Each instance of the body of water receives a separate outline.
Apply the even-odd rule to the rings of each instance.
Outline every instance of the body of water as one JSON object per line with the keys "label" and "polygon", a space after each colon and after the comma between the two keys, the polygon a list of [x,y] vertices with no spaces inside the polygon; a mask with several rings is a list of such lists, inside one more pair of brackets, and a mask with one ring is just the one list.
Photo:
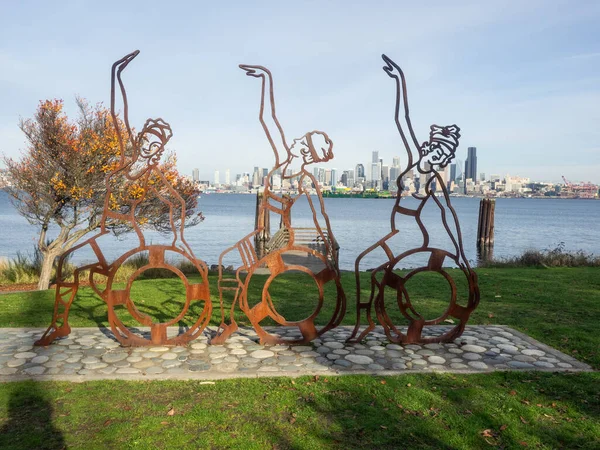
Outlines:
{"label": "body of water", "polygon": [[[600,201],[587,200],[528,199],[497,199],[496,204],[494,258],[516,256],[528,249],[551,249],[563,242],[566,250],[580,250],[600,255]],[[197,256],[210,264],[216,264],[220,253],[253,230],[256,199],[255,195],[202,195],[199,201],[200,210],[207,216],[203,223],[186,231],[186,239]],[[353,269],[355,260],[359,253],[390,231],[390,216],[394,199],[358,199],[330,198],[324,200],[334,234],[340,246],[340,268],[348,270]],[[17,213],[6,192],[0,190],[0,257],[14,258],[18,252],[31,254],[37,239],[38,230]],[[466,257],[475,265],[477,260],[476,239],[479,198],[452,198],[452,204],[459,217]],[[439,225],[440,210],[431,203],[423,212],[424,221],[428,226],[433,243],[440,239],[444,241],[445,234]],[[419,247],[422,239],[418,228],[409,220],[406,224],[396,223],[401,231],[395,238],[398,243]],[[103,249],[108,257],[117,257],[137,242],[131,234],[119,240],[109,239]],[[291,214],[294,226],[312,227],[312,216],[306,204],[298,203]],[[373,254],[364,259],[360,269],[375,267],[382,262],[381,255]],[[167,242],[157,233],[148,232],[147,239],[151,243]],[[90,258],[88,254],[74,255],[73,262],[82,262]],[[417,201],[411,198],[402,199],[403,205],[416,207]],[[272,216],[272,232],[276,231],[278,218]]]}

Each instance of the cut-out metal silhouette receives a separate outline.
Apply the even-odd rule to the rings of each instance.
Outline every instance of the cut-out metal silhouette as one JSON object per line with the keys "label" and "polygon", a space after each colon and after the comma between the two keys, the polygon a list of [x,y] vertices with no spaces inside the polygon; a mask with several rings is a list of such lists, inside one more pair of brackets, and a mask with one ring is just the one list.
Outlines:
{"label": "cut-out metal silhouette", "polygon": [[[264,250],[258,253],[253,245],[253,237],[263,232],[264,220],[257,229],[221,254],[219,264],[219,288],[222,316],[222,322],[218,333],[210,343],[222,343],[238,328],[233,315],[237,306],[244,312],[254,327],[262,344],[293,343],[306,343],[338,325],[345,314],[346,300],[340,281],[337,251],[338,247],[333,235],[318,182],[307,167],[314,163],[325,162],[333,158],[333,143],[327,134],[321,131],[311,131],[288,143],[281,125],[276,115],[272,76],[270,71],[263,66],[240,65],[247,75],[259,79],[262,87],[259,120],[275,155],[275,165],[266,178],[259,214],[270,212],[280,216],[281,227],[266,244]],[[299,272],[307,274],[314,280],[318,289],[318,299],[306,298],[307,302],[316,300],[316,306],[311,314],[303,320],[289,321],[278,312],[272,300],[270,289],[276,278],[290,272]],[[291,213],[295,203],[302,197],[306,198],[314,220],[314,228],[297,228],[292,226]],[[284,340],[280,336],[268,333],[260,323],[269,317],[281,326],[298,327],[301,337],[291,340]],[[328,283],[334,283],[336,293],[335,306],[327,312],[329,319],[324,326],[317,328],[315,321],[323,309],[325,295],[324,288]],[[283,195],[274,192],[271,185],[271,176],[281,174],[282,180],[298,179],[298,195]],[[223,258],[231,252],[238,253],[242,260],[242,264],[235,273],[235,277],[228,276],[223,270]],[[268,277],[262,289],[261,298],[248,298],[253,295],[249,290],[250,281],[258,272],[266,270]],[[227,291],[233,294],[229,325],[225,321],[224,295]],[[292,170],[291,164],[298,159],[302,162],[299,170]],[[309,191],[314,189],[318,201],[313,201]]]}
{"label": "cut-out metal silhouette", "polygon": [[[92,288],[107,304],[109,324],[116,338],[125,346],[164,345],[177,345],[184,344],[198,337],[210,320],[212,309],[209,293],[208,270],[204,262],[196,258],[184,238],[184,228],[189,212],[185,201],[161,171],[158,165],[166,145],[172,136],[171,126],[161,119],[149,119],[138,134],[133,131],[129,123],[129,111],[126,91],[121,76],[122,72],[140,52],[136,51],[127,55],[113,64],[111,74],[111,115],[117,133],[120,157],[115,169],[108,173],[105,184],[106,194],[100,232],[63,254],[58,263],[54,313],[51,325],[36,345],[49,345],[55,338],[67,336],[71,332],[68,320],[69,311],[80,285],[80,277],[84,271],[89,271],[89,282]],[[131,297],[131,287],[136,278],[145,271],[154,268],[166,269],[175,273],[182,281],[185,287],[185,300],[178,315],[167,322],[156,322],[148,315],[138,309]],[[169,245],[147,245],[137,215],[139,209],[150,192],[169,210],[169,225],[174,238]],[[128,251],[111,263],[107,261],[101,249],[100,237],[111,233],[111,223],[120,222],[132,228],[139,241],[139,245]],[[73,283],[63,280],[66,262],[70,254],[84,248],[92,251],[96,259],[93,263],[77,268],[73,275]],[[130,257],[147,256],[148,262],[129,276],[124,288],[115,286],[115,276],[120,268]],[[168,251],[188,261],[194,266],[200,276],[200,281],[191,283],[179,269],[169,263],[166,255]],[[135,183],[139,186],[138,194],[115,206],[114,187],[116,180]],[[140,325],[150,327],[149,338],[135,333],[122,323],[118,310],[119,306],[124,307]],[[190,313],[193,318],[193,324],[176,336],[167,336],[167,327],[178,324],[184,317],[189,318]],[[123,102],[123,120],[126,130],[122,129],[115,109],[117,89]],[[203,302],[201,312],[191,312],[190,308],[194,302]]]}
{"label": "cut-out metal silhouette", "polygon": [[[395,121],[409,160],[406,168],[397,179],[398,191],[391,217],[391,232],[362,252],[358,257],[355,264],[357,292],[357,323],[349,341],[361,341],[375,326],[371,311],[374,305],[377,318],[391,342],[406,343],[449,342],[461,335],[472,311],[477,307],[480,297],[476,274],[471,268],[464,253],[458,218],[452,206],[445,184],[436,167],[445,168],[454,157],[460,136],[460,129],[457,125],[445,126],[431,125],[429,140],[422,143],[417,139],[410,120],[405,77],[400,67],[386,56],[381,55],[385,63],[384,70],[396,83]],[[450,296],[447,309],[441,316],[428,321],[411,303],[411,296],[416,294],[407,283],[416,275],[423,272],[436,272],[443,276],[450,286]],[[429,234],[421,218],[421,213],[427,202],[432,202],[439,207],[442,224],[452,244],[450,250],[431,246]],[[390,240],[401,231],[396,225],[396,220],[403,216],[414,219],[422,234],[422,244],[396,255],[390,245]],[[359,268],[362,258],[376,250],[382,250],[386,256],[385,262],[372,270],[370,278],[370,295],[368,301],[362,301]],[[404,189],[403,178],[414,170],[427,178],[423,196],[412,194],[419,202],[416,208],[402,204],[401,197]],[[443,268],[447,260],[457,265],[466,277],[468,285],[468,297],[464,305],[459,304],[457,285],[451,275]],[[406,333],[393,323],[384,299],[386,288],[396,292],[396,303],[401,313],[409,321]],[[395,270],[403,260],[418,254],[427,256],[428,264],[401,274]],[[445,321],[453,324],[449,330],[432,337],[423,337],[422,333],[425,326],[440,324]],[[366,312],[368,326],[360,333],[362,311]],[[439,198],[435,195],[437,191],[442,194]]]}

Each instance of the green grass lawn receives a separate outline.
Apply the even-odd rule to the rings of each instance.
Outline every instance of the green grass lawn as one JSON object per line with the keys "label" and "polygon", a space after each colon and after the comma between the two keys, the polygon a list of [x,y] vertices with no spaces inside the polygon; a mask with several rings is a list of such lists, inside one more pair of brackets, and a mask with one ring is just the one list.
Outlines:
{"label": "green grass lawn", "polygon": [[[600,268],[562,268],[544,269],[528,268],[506,269],[478,269],[481,301],[469,324],[500,324],[510,326],[600,369],[600,341],[598,337],[600,322]],[[47,327],[51,319],[54,302],[54,290],[0,295],[0,327]],[[160,320],[174,317],[180,310],[184,290],[182,282],[177,278],[155,280],[142,280],[134,282],[132,296],[139,309]],[[314,287],[303,275],[291,274],[273,286],[271,293],[276,308],[286,317],[299,318],[307,315],[315,305]],[[432,318],[441,312],[446,304],[447,285],[438,274],[422,274],[422,283],[416,285],[412,301],[426,317]],[[76,327],[108,326],[106,306],[89,288],[81,288],[71,310],[70,325]],[[348,302],[347,313],[343,324],[351,325],[355,323],[355,281],[353,273],[344,273],[342,279]],[[216,277],[211,275],[210,280],[214,308],[211,324],[217,325],[220,319]],[[333,306],[334,289],[331,283],[327,286],[325,307],[319,317],[324,324]],[[250,284],[249,299],[258,299],[266,276],[256,276]],[[361,283],[363,298],[368,297],[369,275],[364,272]],[[136,325],[122,307],[120,315],[126,324]],[[391,315],[401,324],[402,318],[396,309],[390,307]],[[386,305],[395,302],[394,291],[386,294]],[[240,324],[249,325],[248,320],[239,312],[236,318]],[[461,280],[460,272],[454,271],[455,279]],[[459,293],[466,289],[466,285],[459,285]],[[196,310],[202,307],[201,302],[196,305]]]}
{"label": "green grass lawn", "polygon": [[544,373],[497,373],[459,376],[427,374],[387,377],[355,376],[226,380],[204,385],[197,381],[130,382],[102,381],[82,383],[9,383],[0,388],[0,448],[75,448],[94,449],[117,448],[230,448],[271,449],[355,448],[372,449],[423,448],[578,448],[597,449],[600,445],[598,378],[595,374],[555,375]]}
{"label": "green grass lawn", "polygon": [[[600,448],[600,373],[563,374],[514,372],[470,375],[430,374],[381,377],[361,376],[226,380],[204,385],[197,381],[49,383],[19,382],[0,385],[0,448],[296,448]],[[482,300],[470,323],[509,325],[600,370],[600,268],[557,269],[478,269]],[[53,291],[0,295],[0,326],[48,326],[53,306]],[[177,279],[137,281],[134,294],[141,309],[161,319],[161,308],[170,313],[177,310],[181,284]],[[306,298],[311,286],[302,284],[302,279],[291,277],[273,288],[274,303],[284,314],[301,315],[313,307]],[[106,325],[106,306],[85,287],[72,307],[71,326]],[[426,276],[414,286],[414,301],[430,316],[439,311],[446,286],[435,276]],[[347,273],[342,278],[348,298],[348,312],[344,324],[354,324],[354,275]],[[260,283],[252,283],[252,295],[258,295]],[[363,287],[368,287],[368,274],[364,274]],[[215,277],[211,277],[212,288],[216,287]],[[215,310],[213,325],[219,320]]]}

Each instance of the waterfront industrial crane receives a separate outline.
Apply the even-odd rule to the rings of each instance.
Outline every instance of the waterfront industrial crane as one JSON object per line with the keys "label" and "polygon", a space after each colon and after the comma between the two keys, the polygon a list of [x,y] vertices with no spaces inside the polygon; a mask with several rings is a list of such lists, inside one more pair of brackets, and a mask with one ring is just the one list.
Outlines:
{"label": "waterfront industrial crane", "polygon": [[574,184],[567,180],[563,174],[562,179],[564,180],[566,187],[566,196],[580,198],[596,198],[598,191],[598,186],[593,184],[589,182],[585,183],[580,183]]}

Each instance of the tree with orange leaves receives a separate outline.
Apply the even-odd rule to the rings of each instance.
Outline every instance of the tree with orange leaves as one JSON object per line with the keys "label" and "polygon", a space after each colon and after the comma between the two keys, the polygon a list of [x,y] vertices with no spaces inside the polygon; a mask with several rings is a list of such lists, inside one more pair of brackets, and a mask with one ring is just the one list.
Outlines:
{"label": "tree with orange leaves", "polygon": [[[169,188],[162,186],[157,190],[147,193],[138,181],[115,173],[121,161],[121,148],[119,141],[128,143],[127,129],[119,122],[116,127],[110,111],[100,105],[92,107],[84,99],[77,99],[79,114],[76,121],[70,121],[63,110],[63,102],[59,100],[41,101],[33,119],[21,120],[20,127],[27,139],[28,146],[20,160],[3,158],[13,183],[8,191],[18,211],[32,224],[40,228],[40,233],[37,245],[43,259],[38,289],[48,289],[54,261],[62,254],[74,246],[84,235],[103,226],[116,234],[130,231],[134,228],[150,228],[163,232],[171,231],[169,208],[164,200],[172,195]],[[192,183],[180,175],[176,168],[175,159],[172,154],[158,167],[172,187],[181,195],[185,202],[185,223],[181,226],[192,226],[202,220],[202,215],[194,213],[199,192]],[[115,218],[107,220],[102,214],[106,203],[114,211],[122,211],[131,200],[143,197],[136,210],[137,225]],[[48,232],[51,226],[57,226],[58,233],[54,239],[48,239]],[[131,151],[127,145],[125,152]]]}

